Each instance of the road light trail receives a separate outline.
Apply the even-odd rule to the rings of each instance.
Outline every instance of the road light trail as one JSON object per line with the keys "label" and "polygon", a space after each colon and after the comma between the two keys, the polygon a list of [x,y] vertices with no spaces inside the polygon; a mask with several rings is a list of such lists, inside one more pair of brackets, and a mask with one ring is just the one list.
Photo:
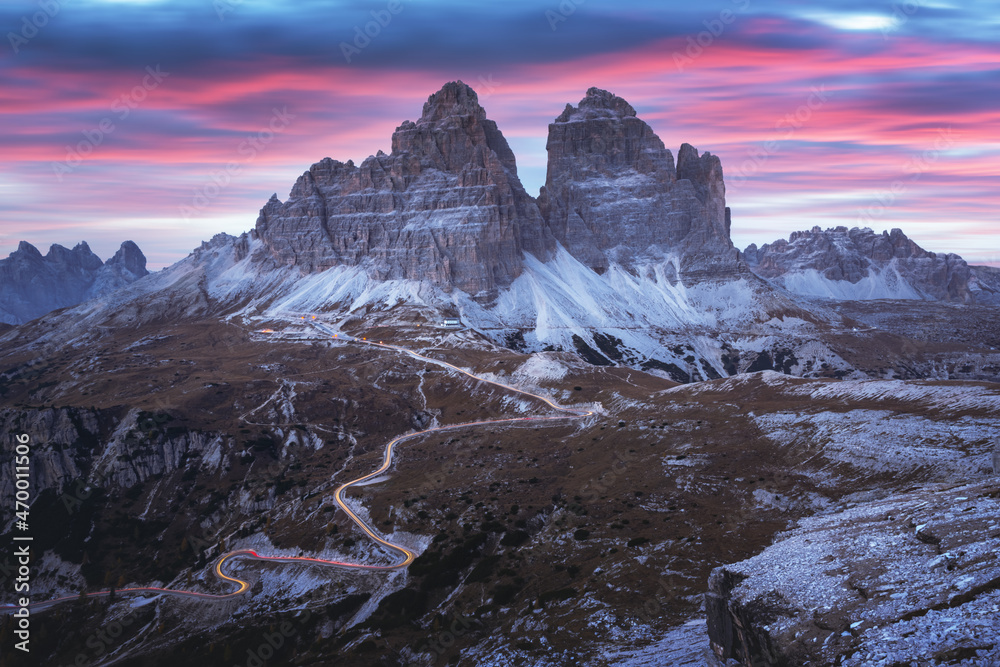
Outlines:
{"label": "road light trail", "polygon": [[[564,407],[547,397],[494,380],[487,379],[447,362],[422,355],[405,347],[335,334],[329,328],[313,319],[309,323],[320,331],[339,340],[391,350],[419,360],[441,366],[479,381],[499,387],[518,394],[539,400],[562,414],[475,421],[437,427],[396,437],[386,445],[381,466],[372,472],[340,485],[334,493],[334,502],[370,539],[384,549],[401,557],[397,562],[387,565],[374,565],[295,556],[263,556],[250,549],[233,550],[221,556],[212,570],[220,581],[237,586],[237,590],[228,593],[216,594],[185,590],[154,587],[125,588],[61,597],[29,604],[28,608],[35,611],[44,610],[68,601],[122,594],[139,595],[147,594],[194,598],[205,600],[226,600],[242,595],[251,588],[248,582],[225,573],[222,566],[226,561],[245,560],[291,564],[298,563],[370,571],[387,571],[405,568],[415,560],[416,554],[405,546],[393,543],[382,537],[348,506],[344,499],[345,491],[383,474],[392,466],[395,449],[400,443],[429,434],[478,426],[508,424],[526,421],[549,421],[592,416],[594,412],[590,410]],[[22,607],[15,605],[2,605],[0,612],[11,612]]]}

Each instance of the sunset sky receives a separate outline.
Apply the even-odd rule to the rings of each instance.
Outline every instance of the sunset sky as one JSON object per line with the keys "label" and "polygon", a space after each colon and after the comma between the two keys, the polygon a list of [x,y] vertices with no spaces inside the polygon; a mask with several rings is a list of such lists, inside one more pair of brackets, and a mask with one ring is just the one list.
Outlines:
{"label": "sunset sky", "polygon": [[675,154],[683,141],[722,157],[736,245],[769,242],[815,225],[902,229],[928,250],[959,253],[972,263],[1000,264],[1000,12],[987,0],[793,3],[770,0],[710,0],[706,2],[573,0],[478,2],[427,0],[360,0],[348,2],[237,0],[37,0],[2,3],[0,83],[0,257],[27,239],[45,252],[51,242],[71,246],[84,239],[105,260],[128,238],[140,244],[153,270],[169,265],[218,232],[248,231],[272,192],[285,199],[296,177],[323,157],[359,162],[379,149],[389,152],[391,131],[405,119],[416,120],[427,96],[458,78],[471,85],[514,149],[521,178],[531,195],[544,183],[547,124],[594,85],[626,98]]}

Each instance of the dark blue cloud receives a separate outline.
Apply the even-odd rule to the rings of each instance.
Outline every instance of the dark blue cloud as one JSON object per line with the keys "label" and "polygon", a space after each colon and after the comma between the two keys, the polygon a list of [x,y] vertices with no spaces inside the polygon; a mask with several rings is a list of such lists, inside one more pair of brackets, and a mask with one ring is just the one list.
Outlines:
{"label": "dark blue cloud", "polygon": [[[894,14],[893,4],[873,8],[872,3],[849,0],[789,8],[788,3],[763,0],[721,0],[705,3],[638,1],[624,4],[607,0],[553,0],[549,2],[423,2],[400,0],[402,9],[393,16],[387,10],[389,0],[370,0],[363,2],[301,2],[294,4],[229,0],[190,0],[145,4],[75,0],[66,2],[26,44],[20,45],[19,62],[57,64],[63,69],[130,68],[165,62],[181,70],[268,56],[288,57],[303,65],[345,64],[341,43],[353,44],[357,28],[363,29],[378,17],[392,19],[350,63],[359,67],[396,67],[439,68],[460,63],[467,66],[492,67],[523,63],[539,64],[616,51],[672,37],[694,36],[727,10],[734,13],[737,28],[721,37],[728,40],[739,34],[738,24],[748,17],[778,17],[785,21],[783,29],[739,37],[753,44],[792,50],[818,47],[836,38],[837,33],[809,18],[816,14]],[[962,9],[919,8],[911,14],[903,14],[889,36],[911,34],[965,40],[995,38],[996,23],[981,20],[975,3]],[[40,7],[33,2],[18,2],[0,7],[0,25],[15,33]]]}

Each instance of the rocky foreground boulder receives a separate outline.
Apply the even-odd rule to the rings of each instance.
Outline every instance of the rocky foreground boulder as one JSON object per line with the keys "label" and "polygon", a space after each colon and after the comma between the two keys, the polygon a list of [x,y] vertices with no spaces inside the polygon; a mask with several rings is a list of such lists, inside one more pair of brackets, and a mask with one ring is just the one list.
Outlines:
{"label": "rocky foreground boulder", "polygon": [[838,513],[806,519],[762,553],[742,562],[718,568],[711,575],[706,601],[712,651],[722,664],[765,666],[826,665],[894,667],[943,664],[996,665],[1000,657],[1000,481],[995,479],[966,485],[932,486],[851,507]]}

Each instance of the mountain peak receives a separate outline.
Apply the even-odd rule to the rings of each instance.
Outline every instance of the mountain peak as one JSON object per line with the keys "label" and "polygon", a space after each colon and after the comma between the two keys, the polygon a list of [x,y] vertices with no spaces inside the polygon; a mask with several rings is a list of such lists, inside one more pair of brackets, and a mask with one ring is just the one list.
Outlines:
{"label": "mountain peak", "polygon": [[25,240],[20,241],[18,246],[17,253],[21,253],[32,256],[36,256],[41,257],[41,254],[35,246]]}
{"label": "mountain peak", "polygon": [[136,243],[130,240],[125,240],[112,258],[107,261],[106,265],[117,266],[128,271],[137,277],[141,277],[147,274],[146,265],[146,258]]}
{"label": "mountain peak", "polygon": [[436,93],[432,94],[424,105],[420,122],[436,122],[450,116],[473,116],[481,119],[485,119],[485,111],[479,104],[477,92],[462,81],[454,81],[446,84]]}
{"label": "mountain peak", "polygon": [[638,116],[635,109],[625,100],[608,91],[591,86],[577,108],[568,103],[562,114],[556,119],[557,123],[585,120],[604,117],[614,117],[621,118]]}
{"label": "mountain peak", "polygon": [[844,226],[824,229],[816,225],[809,230],[792,232],[786,241],[782,239],[759,247],[748,247],[744,253],[749,266],[758,275],[802,296],[831,297],[846,300],[897,299],[925,299],[971,303],[981,299],[985,304],[993,299],[991,288],[984,293],[966,262],[956,255],[934,253],[924,249],[897,228],[879,233],[869,228],[848,228]]}
{"label": "mountain peak", "polygon": [[86,242],[81,241],[71,249],[59,244],[52,244],[44,257],[36,247],[26,241],[20,241],[18,250],[5,259],[0,260],[0,322],[10,324],[24,323],[55,309],[76,305],[82,301],[109,293],[130,283],[147,274],[145,267],[146,259],[136,244],[130,241],[124,242],[119,250],[105,265]]}

